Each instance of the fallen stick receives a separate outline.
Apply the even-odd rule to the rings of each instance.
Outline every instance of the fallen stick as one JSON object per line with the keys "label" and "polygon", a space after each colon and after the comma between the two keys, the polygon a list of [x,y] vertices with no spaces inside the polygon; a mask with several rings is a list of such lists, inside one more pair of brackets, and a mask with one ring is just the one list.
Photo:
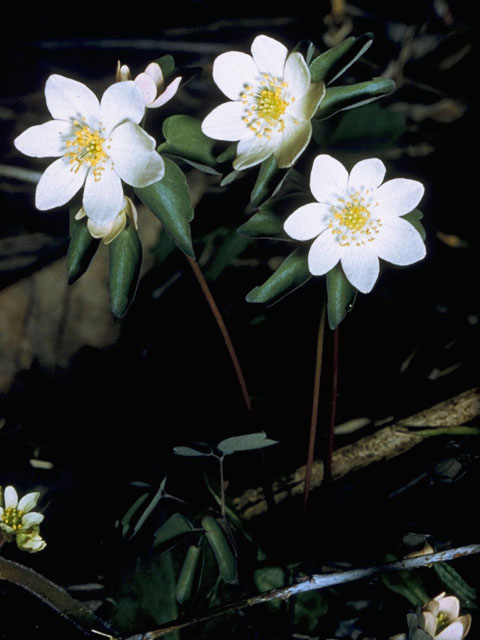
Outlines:
{"label": "fallen stick", "polygon": [[[332,461],[332,479],[336,480],[351,472],[364,468],[371,464],[392,458],[406,452],[423,441],[423,437],[410,432],[401,432],[399,427],[445,427],[461,425],[480,415],[480,389],[475,388],[467,391],[386,427],[351,444],[334,451]],[[267,507],[263,489],[259,487],[245,491],[242,495],[233,499],[233,506],[244,519],[248,520],[266,511]],[[304,494],[305,465],[294,471],[287,479],[273,482],[273,496],[277,504],[291,496]],[[322,483],[324,474],[323,463],[315,460],[312,468],[311,489],[319,488]]]}

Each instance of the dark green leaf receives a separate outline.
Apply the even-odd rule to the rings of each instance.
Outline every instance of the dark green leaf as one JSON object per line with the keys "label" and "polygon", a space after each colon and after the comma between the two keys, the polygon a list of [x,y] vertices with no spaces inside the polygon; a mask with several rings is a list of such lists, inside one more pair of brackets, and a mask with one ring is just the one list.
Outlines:
{"label": "dark green leaf", "polygon": [[198,575],[199,561],[201,558],[202,552],[202,548],[195,545],[191,545],[188,550],[177,582],[175,593],[176,599],[179,604],[182,604],[191,599],[193,590],[196,582],[198,582]]}
{"label": "dark green leaf", "polygon": [[221,441],[216,447],[226,455],[232,454],[241,451],[255,450],[278,444],[278,441],[268,439],[264,432],[255,433],[231,437]]}
{"label": "dark green leaf", "polygon": [[357,84],[328,88],[324,97],[319,106],[315,115],[315,118],[325,119],[340,111],[357,107],[371,102],[392,92],[396,86],[392,79],[384,78],[375,78],[369,81]]}
{"label": "dark green leaf", "polygon": [[234,170],[224,176],[220,183],[221,188],[222,187],[227,186],[243,175],[243,173],[245,172],[241,171]]}
{"label": "dark green leaf", "polygon": [[138,498],[129,509],[125,515],[122,519],[120,523],[122,526],[122,536],[125,537],[131,528],[131,522],[133,518],[137,512],[143,504],[148,498],[149,494],[145,493]]}
{"label": "dark green leaf", "polygon": [[309,65],[315,51],[315,45],[309,40],[300,40],[291,51],[294,52],[299,52],[304,58],[307,64]]}
{"label": "dark green leaf", "polygon": [[170,153],[193,162],[213,168],[216,164],[216,160],[213,154],[213,149],[216,144],[214,140],[206,136],[201,130],[201,121],[193,117],[185,115],[175,115],[166,119],[163,124],[163,134],[166,140],[157,150],[161,153]]}
{"label": "dark green leaf", "polygon": [[190,257],[195,258],[191,237],[190,222],[193,218],[194,214],[190,201],[190,197],[187,183],[184,174],[172,160],[165,158],[165,175],[161,180],[147,187],[134,189],[136,193],[142,201],[162,222],[166,230],[180,249]]}
{"label": "dark green leaf", "polygon": [[323,53],[313,60],[310,65],[311,81],[314,82],[324,81],[328,83],[332,82],[345,72],[371,45],[374,37],[372,33],[367,33],[356,38],[351,36],[335,47]]}
{"label": "dark green leaf", "polygon": [[239,256],[245,250],[249,243],[248,239],[237,235],[235,231],[230,231],[227,236],[223,238],[223,240],[218,248],[209,264],[208,268],[205,272],[205,276],[210,280],[216,280],[227,267],[231,265],[233,260]]}
{"label": "dark green leaf", "polygon": [[75,220],[75,216],[80,207],[72,207],[70,211],[69,227],[70,235],[70,242],[67,255],[68,271],[68,283],[73,284],[87,269],[99,245],[99,240],[92,237],[87,228],[87,217],[80,220]]}
{"label": "dark green leaf", "polygon": [[234,142],[227,147],[222,153],[218,155],[216,159],[218,164],[219,163],[232,162],[235,158],[237,154],[237,147],[238,143]]}
{"label": "dark green leaf", "polygon": [[199,450],[191,447],[183,446],[177,446],[173,448],[174,453],[178,455],[190,457],[201,456],[207,456],[211,455],[211,450]]}
{"label": "dark green leaf", "polygon": [[225,532],[221,526],[213,516],[207,515],[202,520],[202,527],[204,528],[206,537],[215,556],[218,566],[220,576],[226,582],[230,584],[237,583],[237,566],[235,554]]}
{"label": "dark green leaf", "polygon": [[[422,581],[418,572],[402,570],[391,574],[383,574],[381,577],[383,584],[392,591],[401,595],[407,599],[413,606],[420,606],[426,603],[430,599],[423,586]],[[392,554],[387,554],[385,561],[390,563],[398,559]]]}
{"label": "dark green leaf", "polygon": [[139,518],[134,528],[131,538],[136,535],[163,496],[164,492],[165,478],[161,483],[159,488],[142,514]]}
{"label": "dark green leaf", "polygon": [[294,290],[306,282],[311,276],[308,266],[308,250],[302,247],[297,249],[287,257],[280,266],[265,283],[252,289],[248,294],[246,298],[247,302],[264,303],[270,302]]}
{"label": "dark green leaf", "polygon": [[251,216],[247,222],[240,226],[237,230],[239,234],[251,237],[278,238],[292,240],[284,231],[284,223],[287,217],[297,209],[306,204],[312,200],[311,196],[301,193],[291,193],[284,196],[275,197],[270,199],[261,206],[258,212]]}
{"label": "dark green leaf", "polygon": [[156,547],[163,547],[165,551],[165,547],[171,547],[183,540],[186,535],[191,533],[193,529],[192,525],[181,513],[175,513],[157,530],[154,537],[153,546]]}
{"label": "dark green leaf", "polygon": [[329,325],[332,330],[336,329],[345,316],[352,308],[356,298],[357,290],[347,279],[340,264],[337,264],[334,268],[327,273],[326,282],[327,280],[327,310]]}
{"label": "dark green leaf", "polygon": [[478,609],[478,602],[476,590],[468,584],[458,572],[450,565],[446,563],[434,563],[433,567],[438,577],[448,592],[455,595],[460,601],[462,606],[474,610]]}
{"label": "dark green leaf", "polygon": [[110,269],[109,282],[110,304],[113,313],[118,317],[123,317],[134,298],[139,278],[142,258],[142,247],[136,230],[132,226],[128,226],[109,244],[110,256]]}
{"label": "dark green leaf", "polygon": [[[286,577],[284,569],[278,566],[266,566],[254,571],[254,581],[257,588],[260,593],[280,588],[286,585]],[[274,609],[280,609],[281,605],[281,600],[277,598],[269,601],[268,606]]]}
{"label": "dark green leaf", "polygon": [[420,221],[423,217],[423,213],[420,210],[416,209],[411,212],[403,216],[403,218],[412,224],[419,233],[423,240],[427,239],[426,238],[426,233],[425,229]]}
{"label": "dark green leaf", "polygon": [[289,169],[279,169],[274,155],[272,155],[262,163],[258,174],[257,179],[250,196],[250,205],[255,208],[260,206],[267,198],[271,197],[280,186],[286,176]]}
{"label": "dark green leaf", "polygon": [[175,61],[172,55],[166,54],[155,60],[155,62],[161,67],[164,83],[165,85],[169,83],[176,71]]}

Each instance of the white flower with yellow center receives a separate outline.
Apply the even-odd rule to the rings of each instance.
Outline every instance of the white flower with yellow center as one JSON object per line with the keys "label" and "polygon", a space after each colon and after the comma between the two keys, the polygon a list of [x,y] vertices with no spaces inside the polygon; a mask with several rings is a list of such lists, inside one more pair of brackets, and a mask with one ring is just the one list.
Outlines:
{"label": "white flower with yellow center", "polygon": [[87,216],[98,225],[105,225],[116,217],[124,206],[122,180],[133,187],[145,187],[161,179],[164,174],[164,161],[155,150],[156,142],[138,124],[144,116],[145,104],[142,93],[136,84],[132,81],[117,83],[107,88],[100,103],[93,92],[80,82],[56,74],[48,78],[45,89],[47,106],[54,119],[41,125],[31,127],[15,139],[14,144],[21,152],[34,157],[58,157],[42,175],[36,190],[36,207],[43,211],[66,204],[84,185],[83,206]]}
{"label": "white flower with yellow center", "polygon": [[471,624],[471,615],[468,614],[460,616],[460,604],[458,598],[454,596],[448,596],[443,592],[425,605],[420,616],[420,627],[430,635],[435,640],[461,640],[468,634]]}
{"label": "white flower with yellow center", "polygon": [[[146,67],[145,71],[136,76],[134,80],[137,85],[140,89],[144,98],[146,108],[157,108],[162,106],[172,98],[173,98],[177,91],[183,77],[177,77],[165,87],[165,84],[162,69],[158,63],[152,62]],[[118,60],[117,69],[117,81],[124,81],[133,79],[128,65],[122,65]]]}
{"label": "white flower with yellow center", "polygon": [[409,265],[422,259],[426,253],[425,245],[418,231],[406,220],[400,217],[414,210],[423,196],[424,188],[420,182],[408,179],[393,179],[382,184],[386,170],[384,164],[378,159],[369,159],[358,162],[349,174],[342,164],[329,155],[320,155],[315,159],[311,173],[310,188],[317,202],[300,207],[287,218],[284,225],[285,232],[295,240],[305,241],[314,239],[308,254],[309,271],[314,275],[323,275],[335,267],[339,261],[347,278],[353,286],[363,293],[371,292],[379,273],[379,257],[396,265]]}
{"label": "white flower with yellow center", "polygon": [[202,122],[202,132],[215,140],[238,141],[237,156],[233,164],[237,171],[259,164],[273,154],[279,167],[283,168],[291,166],[307,146],[312,134],[311,120],[325,92],[324,82],[312,83],[309,69],[302,55],[297,52],[289,53],[283,44],[265,35],[261,35],[255,38],[251,48],[252,56],[235,51],[222,54],[215,59],[213,67],[213,77],[216,84],[231,101],[217,106]]}
{"label": "white flower with yellow center", "polygon": [[32,511],[36,504],[40,494],[37,492],[28,493],[19,500],[16,490],[11,486],[6,486],[3,496],[3,506],[0,506],[0,534],[8,541],[12,540],[15,536],[17,544],[21,549],[31,552],[41,551],[47,545],[39,535],[39,524],[43,521],[44,517],[42,514]]}

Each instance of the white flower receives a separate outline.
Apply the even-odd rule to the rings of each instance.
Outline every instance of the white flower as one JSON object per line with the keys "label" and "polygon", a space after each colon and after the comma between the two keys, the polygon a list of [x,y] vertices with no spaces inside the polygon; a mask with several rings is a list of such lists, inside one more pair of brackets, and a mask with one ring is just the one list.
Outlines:
{"label": "white flower", "polygon": [[421,628],[431,636],[435,640],[462,640],[467,634],[471,625],[471,618],[470,613],[459,617],[460,607],[459,599],[454,596],[448,596],[443,592],[425,605],[421,614],[420,623]]}
{"label": "white flower", "polygon": [[144,116],[145,105],[141,92],[135,82],[123,82],[112,85],[105,92],[100,103],[92,91],[80,82],[57,75],[53,75],[48,78],[45,89],[47,106],[54,119],[40,125],[31,127],[15,139],[14,144],[22,152],[33,157],[58,157],[42,175],[36,190],[36,207],[43,211],[66,204],[84,184],[83,207],[86,213],[96,224],[105,225],[116,217],[123,206],[123,189],[121,180],[134,187],[145,187],[161,179],[164,174],[164,161],[155,150],[156,142],[138,124]]}
{"label": "white flower", "polygon": [[340,261],[347,278],[353,286],[363,293],[371,291],[379,273],[379,257],[395,265],[408,265],[422,259],[426,252],[424,243],[418,231],[406,220],[401,217],[414,209],[423,197],[424,187],[420,182],[408,179],[394,179],[382,184],[386,170],[384,164],[378,159],[369,159],[358,162],[349,174],[340,162],[327,155],[320,155],[315,159],[311,173],[310,186],[313,195],[318,202],[302,206],[290,215],[285,222],[284,229],[294,239],[303,241],[315,239],[309,251],[308,262],[310,272],[314,275],[322,275],[330,271]]}
{"label": "white flower", "polygon": [[[135,229],[138,229],[138,219],[136,207],[130,198],[124,196],[124,206],[114,219],[103,225],[97,224],[89,217],[87,221],[87,227],[91,235],[95,238],[103,238],[104,244],[108,245],[118,236],[125,227],[128,218],[133,222]],[[75,216],[75,220],[82,220],[87,214],[82,207]]]}
{"label": "white flower", "polygon": [[6,486],[3,496],[3,507],[0,505],[0,533],[7,541],[11,541],[15,536],[18,547],[24,550],[32,552],[40,551],[47,545],[39,535],[39,524],[43,521],[44,517],[42,514],[32,511],[36,504],[40,494],[37,492],[27,493],[19,502],[16,490],[11,486]]}
{"label": "white flower", "polygon": [[[146,67],[145,71],[136,76],[134,80],[137,85],[140,89],[144,98],[146,108],[157,108],[163,105],[171,99],[176,93],[183,77],[177,77],[169,84],[164,89],[164,80],[161,68],[158,63],[152,62]],[[117,68],[117,81],[123,81],[130,80],[132,76],[128,65],[122,65],[118,61]]]}
{"label": "white flower", "polygon": [[236,51],[224,53],[217,57],[213,66],[213,78],[221,90],[231,101],[216,107],[202,122],[202,131],[209,137],[220,140],[238,141],[237,156],[233,164],[236,170],[245,169],[262,162],[273,153],[279,167],[290,167],[303,151],[311,138],[312,128],[310,121],[325,93],[324,82],[312,83],[309,69],[302,55],[297,52],[290,53],[282,43],[264,35],[255,38],[251,48],[252,56]]}

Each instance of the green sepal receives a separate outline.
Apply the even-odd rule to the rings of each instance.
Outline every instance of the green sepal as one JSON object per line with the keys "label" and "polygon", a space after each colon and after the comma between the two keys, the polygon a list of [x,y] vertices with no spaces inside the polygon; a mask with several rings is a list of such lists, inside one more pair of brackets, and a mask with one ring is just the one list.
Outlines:
{"label": "green sepal", "polygon": [[134,298],[140,273],[142,258],[142,247],[136,230],[132,226],[128,226],[109,244],[110,258],[110,268],[109,283],[110,305],[113,313],[118,317],[123,317]]}
{"label": "green sepal", "polygon": [[191,599],[193,590],[195,586],[199,582],[198,578],[199,570],[199,562],[202,556],[202,547],[195,545],[191,545],[188,550],[176,585],[175,594],[176,599],[179,604],[183,604]]}
{"label": "green sepal", "polygon": [[393,80],[386,78],[375,78],[371,80],[357,84],[335,87],[331,87],[327,89],[324,97],[319,106],[315,115],[315,119],[324,119],[330,117],[340,111],[357,107],[371,102],[391,93],[395,88],[395,84]]}
{"label": "green sepal", "polygon": [[266,282],[261,285],[256,287],[249,292],[246,297],[247,302],[258,303],[267,303],[286,295],[305,283],[311,276],[308,266],[308,248],[300,247],[290,254]]}
{"label": "green sepal", "polygon": [[154,61],[160,66],[162,73],[163,77],[164,85],[168,84],[169,80],[173,78],[174,75],[178,75],[177,70],[173,56],[168,54],[162,56]]}
{"label": "green sepal", "polygon": [[201,129],[201,121],[193,117],[186,115],[175,115],[168,118],[164,121],[162,131],[166,142],[162,143],[158,148],[159,153],[168,153],[180,157],[185,160],[194,162],[198,168],[205,166],[211,168],[215,166],[217,162],[213,152],[216,142],[204,134]]}
{"label": "green sepal", "polygon": [[236,556],[223,528],[213,516],[207,515],[202,519],[202,526],[205,531],[205,535],[214,554],[218,567],[220,576],[226,583],[233,584],[237,583],[237,567]]}
{"label": "green sepal", "polygon": [[75,216],[80,207],[71,207],[70,212],[69,224],[70,242],[67,254],[68,276],[68,283],[72,284],[85,273],[91,261],[99,246],[99,240],[92,237],[87,227],[87,217],[76,221]]}
{"label": "green sepal", "polygon": [[250,237],[273,238],[291,240],[284,230],[284,223],[288,216],[300,207],[311,201],[311,196],[301,193],[293,193],[277,197],[270,199],[261,206],[258,212],[252,215],[247,222],[246,222],[237,229],[237,233]]}
{"label": "green sepal", "polygon": [[258,207],[268,198],[272,196],[281,185],[289,169],[279,169],[273,153],[269,158],[262,162],[257,178],[256,182],[252,190],[250,198],[250,205],[254,208]]}
{"label": "green sepal", "polygon": [[161,180],[149,186],[142,188],[136,188],[135,192],[140,199],[161,221],[165,229],[180,249],[190,257],[195,258],[191,237],[190,223],[193,218],[194,214],[190,201],[189,191],[185,176],[176,164],[168,158],[164,158],[165,166],[165,175]]}
{"label": "green sepal", "polygon": [[326,277],[327,287],[327,312],[329,325],[332,330],[336,329],[345,316],[352,308],[356,298],[357,290],[347,279],[340,264],[338,264],[328,272]]}
{"label": "green sepal", "polygon": [[439,579],[448,592],[455,595],[460,601],[462,606],[472,610],[478,610],[478,600],[475,588],[471,587],[453,567],[447,563],[439,562],[441,563],[434,563],[433,567]]}
{"label": "green sepal", "polygon": [[336,79],[341,75],[360,57],[366,52],[373,42],[374,35],[371,33],[366,33],[356,38],[351,36],[335,47],[319,55],[310,65],[311,81],[316,82],[323,81],[328,84]]}
{"label": "green sepal", "polygon": [[415,209],[402,217],[415,227],[418,232],[425,242],[426,237],[426,233],[425,229],[423,225],[420,221],[423,217],[423,213],[419,209]]}
{"label": "green sepal", "polygon": [[175,513],[157,530],[154,537],[153,546],[156,547],[160,547],[156,550],[165,551],[174,546],[183,540],[186,536],[191,534],[193,530],[193,527],[189,520],[179,513]]}
{"label": "green sepal", "polygon": [[224,151],[217,156],[216,161],[219,163],[232,162],[236,157],[237,153],[237,149],[238,143],[236,142],[231,143]]}
{"label": "green sepal", "polygon": [[290,52],[299,52],[303,57],[308,65],[311,61],[315,51],[315,45],[309,40],[300,40]]}

